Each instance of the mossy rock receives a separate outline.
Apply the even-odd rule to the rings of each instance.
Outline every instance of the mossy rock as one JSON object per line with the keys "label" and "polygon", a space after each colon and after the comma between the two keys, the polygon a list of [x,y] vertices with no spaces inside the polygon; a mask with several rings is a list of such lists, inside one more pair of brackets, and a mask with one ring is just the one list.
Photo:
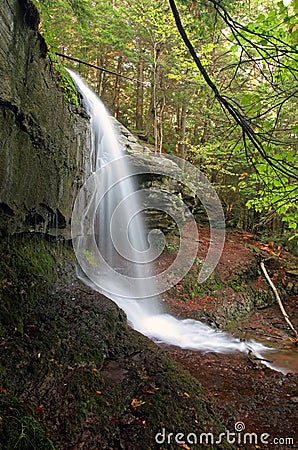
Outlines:
{"label": "mossy rock", "polygon": [[38,235],[25,235],[12,236],[0,239],[0,250],[2,257],[0,261],[0,335],[4,333],[5,328],[12,327],[22,332],[25,317],[30,315],[38,300],[47,295],[57,280],[57,253],[53,246]]}
{"label": "mossy rock", "polygon": [[[98,448],[150,449],[157,447],[154,436],[165,428],[166,433],[202,433],[207,430],[219,434],[223,429],[202,391],[198,382],[186,371],[168,359],[159,348],[146,338],[128,327],[125,316],[111,301],[79,285],[72,285],[59,290],[37,305],[29,323],[25,324],[23,334],[16,332],[7,338],[2,354],[2,371],[0,383],[6,390],[12,390],[15,396],[24,398],[36,408],[43,405],[43,420],[57,449],[79,448],[84,441],[90,450]],[[173,441],[167,448],[177,448]]]}
{"label": "mossy rock", "polygon": [[47,433],[43,426],[40,422],[33,408],[25,403],[22,399],[15,398],[3,390],[0,394],[0,445],[2,450],[56,450],[51,440],[47,437]]}
{"label": "mossy rock", "polygon": [[[36,430],[36,443],[29,448],[48,449],[53,444],[59,450],[86,448],[90,450],[115,448],[143,450],[161,448],[155,441],[155,435],[165,429],[167,433],[197,433],[212,432],[218,436],[224,429],[205,397],[198,382],[184,369],[169,360],[160,348],[128,326],[125,314],[110,300],[90,289],[77,280],[71,252],[55,243],[45,242],[41,236],[29,235],[11,237],[1,244],[4,256],[1,265],[2,275],[6,278],[4,293],[5,307],[11,311],[11,321],[5,320],[1,342],[0,388],[4,397],[10,392],[9,398],[20,399],[15,401],[21,411],[14,413],[17,418],[8,430],[8,421],[1,415],[4,426],[0,442],[5,450],[19,444],[16,438],[22,435],[18,425],[23,424],[30,434]],[[173,440],[166,448],[178,448]],[[41,419],[35,415],[31,411],[41,411]],[[220,449],[231,448],[228,444],[221,444]],[[208,448],[220,448],[212,444]],[[30,409],[23,410],[23,404]]]}
{"label": "mossy rock", "polygon": [[57,74],[57,77],[59,81],[59,87],[62,89],[65,101],[75,106],[79,106],[80,104],[79,95],[72,78],[69,73],[61,63],[56,61],[56,59],[54,59],[54,66],[56,70]]}

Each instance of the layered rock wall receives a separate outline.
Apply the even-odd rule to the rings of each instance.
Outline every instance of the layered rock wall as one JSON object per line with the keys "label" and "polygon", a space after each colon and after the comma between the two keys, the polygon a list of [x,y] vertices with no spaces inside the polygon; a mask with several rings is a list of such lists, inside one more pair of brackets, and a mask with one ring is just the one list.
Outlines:
{"label": "layered rock wall", "polygon": [[0,181],[0,233],[4,234],[31,230],[45,232],[52,232],[58,229],[66,229],[70,221],[72,207],[78,188],[83,180],[84,155],[88,138],[88,123],[85,112],[78,107],[66,102],[59,78],[47,54],[47,47],[43,38],[38,31],[39,17],[38,12],[30,0],[2,0],[0,7]]}

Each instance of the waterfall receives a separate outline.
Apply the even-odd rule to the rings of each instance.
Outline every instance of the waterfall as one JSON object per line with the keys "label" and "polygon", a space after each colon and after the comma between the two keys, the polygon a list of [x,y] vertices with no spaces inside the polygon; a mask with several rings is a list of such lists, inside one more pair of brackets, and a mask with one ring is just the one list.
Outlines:
{"label": "waterfall", "polygon": [[[90,116],[92,140],[89,165],[92,176],[76,203],[72,222],[72,232],[75,251],[84,273],[81,277],[83,281],[110,298],[124,310],[132,327],[155,341],[195,350],[220,352],[240,351],[247,352],[252,349],[256,354],[267,347],[252,342],[248,344],[198,321],[190,319],[180,320],[164,312],[159,296],[151,294],[155,291],[150,273],[150,265],[155,253],[150,247],[150,240],[144,227],[141,212],[140,199],[136,192],[128,161],[124,158],[110,117],[101,101],[79,76],[69,71],[83,99],[84,105]],[[94,256],[101,262],[96,264]]]}
{"label": "waterfall", "polygon": [[[144,318],[161,312],[160,300],[155,296],[148,296],[149,284],[147,280],[150,273],[150,261],[152,257],[141,213],[141,207],[138,200],[135,196],[136,191],[127,161],[123,156],[111,119],[104,105],[98,97],[77,74],[69,70],[83,99],[84,105],[90,116],[91,136],[91,145],[89,163],[90,171],[94,176],[95,189],[97,193],[94,205],[94,229],[95,239],[90,240],[90,236],[81,235],[76,239],[79,255],[81,251],[90,254],[95,254],[100,249],[101,268],[92,277],[93,287],[100,291],[113,300],[126,312],[129,321],[134,328],[136,323]],[[85,275],[90,275],[90,267],[88,267]],[[83,281],[90,283],[84,276]],[[142,276],[146,271],[146,279]]]}

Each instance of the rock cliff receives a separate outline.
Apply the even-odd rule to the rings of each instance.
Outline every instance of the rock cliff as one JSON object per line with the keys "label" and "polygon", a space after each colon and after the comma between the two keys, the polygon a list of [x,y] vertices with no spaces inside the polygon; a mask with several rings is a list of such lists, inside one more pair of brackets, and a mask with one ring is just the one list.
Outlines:
{"label": "rock cliff", "polygon": [[84,112],[78,107],[66,102],[60,79],[48,56],[46,43],[38,31],[39,15],[34,5],[28,0],[4,0],[0,8],[0,185],[0,230],[2,234],[32,230],[46,232],[57,228],[64,229],[69,223],[73,203],[78,187],[81,183],[83,174],[85,145],[88,138],[88,124]]}

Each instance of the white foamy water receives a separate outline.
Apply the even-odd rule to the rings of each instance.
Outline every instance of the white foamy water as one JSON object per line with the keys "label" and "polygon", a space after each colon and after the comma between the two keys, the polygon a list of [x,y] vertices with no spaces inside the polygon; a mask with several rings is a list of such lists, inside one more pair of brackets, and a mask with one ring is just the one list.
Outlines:
{"label": "white foamy water", "polygon": [[[250,350],[260,357],[268,348],[255,342],[244,343],[225,332],[219,331],[201,322],[191,319],[180,320],[169,314],[165,313],[161,302],[157,296],[151,297],[145,294],[151,291],[150,269],[147,263],[148,236],[144,227],[142,217],[139,213],[142,209],[134,195],[135,187],[130,175],[130,167],[121,161],[121,166],[115,165],[111,175],[93,179],[100,184],[104,199],[96,210],[93,231],[96,238],[84,235],[84,222],[88,221],[88,214],[74,218],[83,224],[77,228],[73,239],[77,256],[85,275],[80,277],[84,282],[113,300],[120,307],[125,311],[128,321],[133,328],[156,342],[177,346],[186,349],[224,353],[238,351],[246,353]],[[123,156],[109,115],[98,96],[73,72],[69,71],[75,82],[91,119],[92,144],[90,150],[90,172],[94,173]],[[85,264],[81,255],[96,255],[100,252],[104,256],[100,258],[101,264],[98,268],[93,264]],[[115,224],[114,213],[125,199],[129,199],[128,205],[121,209],[120,219]],[[122,276],[123,272],[131,277],[132,281],[128,283]],[[146,277],[142,276],[145,269]],[[87,204],[85,210],[89,212]]]}
{"label": "white foamy water", "polygon": [[227,333],[217,331],[209,326],[196,320],[190,319],[186,319],[180,320],[169,314],[162,314],[145,318],[135,325],[135,329],[158,342],[171,344],[182,348],[187,349],[206,351],[211,351],[223,353],[237,350],[243,351],[247,351],[247,347],[245,343],[233,338]]}

